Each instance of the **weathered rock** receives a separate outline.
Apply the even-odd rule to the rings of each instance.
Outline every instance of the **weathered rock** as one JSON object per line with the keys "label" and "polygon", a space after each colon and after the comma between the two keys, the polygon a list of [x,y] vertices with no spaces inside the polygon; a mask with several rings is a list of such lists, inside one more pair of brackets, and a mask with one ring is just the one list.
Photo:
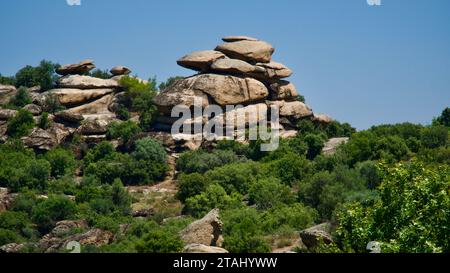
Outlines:
{"label": "weathered rock", "polygon": [[9,243],[11,244],[4,245],[0,247],[0,253],[20,253],[25,246],[25,244]]}
{"label": "weathered rock", "polygon": [[280,116],[285,117],[291,117],[297,119],[308,117],[312,116],[313,114],[312,110],[305,104],[299,101],[294,101],[290,102],[284,101],[271,101],[273,102],[269,102],[268,101],[269,105],[274,105],[279,107],[280,111]]}
{"label": "weathered rock", "polygon": [[271,45],[263,41],[258,41],[242,40],[234,42],[228,43],[217,46],[215,50],[223,53],[229,57],[235,59],[239,59],[245,61],[256,63],[260,62],[263,63],[267,63],[271,61],[271,57],[275,50]]}
{"label": "weathered rock", "polygon": [[312,248],[316,247],[322,239],[325,244],[329,244],[333,242],[333,240],[331,236],[331,231],[332,227],[330,223],[324,223],[307,229],[300,232],[300,236],[302,240],[302,241],[308,248]]}
{"label": "weathered rock", "polygon": [[19,111],[7,109],[0,109],[0,120],[8,120],[14,117],[18,112]]}
{"label": "weathered rock", "polygon": [[208,71],[212,63],[217,60],[222,59],[226,57],[223,53],[217,51],[209,50],[204,51],[196,51],[183,57],[177,61],[177,64],[181,66],[186,68],[204,72]]}
{"label": "weathered rock", "polygon": [[9,103],[10,99],[16,95],[17,94],[17,90],[14,86],[10,85],[4,85],[0,84],[0,105],[4,105]]}
{"label": "weathered rock", "polygon": [[181,233],[181,237],[183,241],[187,244],[202,244],[208,246],[214,246],[221,247],[223,240],[221,233],[222,233],[222,223],[219,216],[219,209],[214,209],[201,219],[192,223],[185,229]]}
{"label": "weathered rock", "polygon": [[292,70],[287,67],[283,64],[272,61],[268,63],[257,63],[256,66],[260,68],[265,70],[265,75],[267,78],[274,79],[278,79],[290,77],[292,74]]}
{"label": "weathered rock", "polygon": [[272,99],[277,100],[287,100],[294,99],[299,96],[298,95],[295,85],[287,81],[275,81],[277,82],[273,82],[270,86],[271,91]]}
{"label": "weathered rock", "polygon": [[107,140],[107,136],[104,134],[100,135],[82,135],[81,138],[82,141],[89,144],[96,144]]}
{"label": "weathered rock", "polygon": [[243,40],[250,41],[258,41],[258,39],[246,36],[228,36],[221,39],[225,42],[230,42],[245,41]]}
{"label": "weathered rock", "polygon": [[69,75],[81,75],[86,73],[90,71],[96,67],[93,63],[95,61],[91,60],[84,60],[77,64],[72,64],[64,65],[57,69],[56,68],[56,73],[57,73],[64,76]]}
{"label": "weathered rock", "polygon": [[116,80],[110,79],[102,79],[88,76],[74,75],[70,75],[62,77],[58,81],[58,86],[61,88],[85,89],[116,89],[121,88],[119,84]]}
{"label": "weathered rock", "polygon": [[65,123],[65,122],[78,124],[84,120],[84,118],[82,115],[68,111],[61,111],[54,114],[55,118],[56,121],[58,122]]}
{"label": "weathered rock", "polygon": [[201,244],[191,244],[187,245],[183,248],[182,253],[230,253],[225,249],[219,247],[209,246],[208,246]]}
{"label": "weathered rock", "polygon": [[213,71],[224,72],[235,74],[244,74],[265,73],[265,69],[257,66],[252,65],[244,61],[236,59],[220,59],[216,61],[211,65],[211,70]]}
{"label": "weathered rock", "polygon": [[87,221],[83,220],[74,220],[76,221],[69,220],[65,220],[63,221],[57,222],[55,226],[51,232],[50,231],[51,236],[56,237],[62,237],[68,234],[72,230],[76,228],[79,229],[87,229],[88,225]]}
{"label": "weathered rock", "polygon": [[343,138],[332,138],[328,140],[325,144],[323,149],[322,152],[325,155],[331,155],[335,154],[339,146],[340,146],[348,142],[350,138],[346,137],[341,137]]}
{"label": "weathered rock", "polygon": [[96,99],[100,98],[106,95],[114,92],[114,89],[90,89],[85,90],[77,89],[53,89],[43,94],[43,96],[51,95],[56,97],[60,103],[65,106],[74,106],[89,102]]}
{"label": "weathered rock", "polygon": [[113,94],[109,94],[89,103],[84,104],[77,107],[71,108],[68,111],[72,113],[84,115],[95,114],[112,114],[109,110],[109,106],[111,103],[113,99]]}
{"label": "weathered rock", "polygon": [[124,66],[115,66],[117,67],[113,67],[110,71],[111,74],[115,76],[123,75],[127,75],[131,73],[132,71],[128,68]]}
{"label": "weathered rock", "polygon": [[62,143],[66,137],[73,133],[73,129],[65,127],[64,125],[57,123],[53,123],[49,129],[45,130],[38,128],[33,129],[30,135],[22,138],[24,145],[28,147],[43,150],[50,150]]}
{"label": "weathered rock", "polygon": [[29,111],[35,116],[37,116],[41,114],[42,112],[42,108],[39,106],[35,104],[29,104],[23,107],[23,109],[25,109]]}
{"label": "weathered rock", "polygon": [[0,213],[5,211],[9,209],[17,196],[17,194],[11,193],[10,194],[7,188],[0,188]]}
{"label": "weathered rock", "polygon": [[101,135],[106,133],[109,122],[105,120],[86,120],[77,130],[78,133],[82,135]]}
{"label": "weathered rock", "polygon": [[333,122],[333,119],[327,115],[323,114],[314,114],[313,119],[314,122],[316,122],[324,124],[329,124]]}

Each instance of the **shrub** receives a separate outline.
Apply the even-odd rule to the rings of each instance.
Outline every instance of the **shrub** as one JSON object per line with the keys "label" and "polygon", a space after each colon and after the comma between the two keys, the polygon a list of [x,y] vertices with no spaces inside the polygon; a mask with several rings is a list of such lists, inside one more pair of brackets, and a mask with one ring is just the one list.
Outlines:
{"label": "shrub", "polygon": [[46,112],[44,112],[41,116],[39,122],[39,128],[43,129],[44,130],[48,129],[50,127],[49,114]]}
{"label": "shrub", "polygon": [[309,227],[313,225],[318,216],[318,214],[316,210],[299,203],[288,205],[283,205],[272,208],[262,213],[262,223],[264,231],[270,233],[275,232],[286,227],[290,229],[295,231],[302,230]]}
{"label": "shrub", "polygon": [[141,133],[141,129],[139,127],[135,122],[131,121],[126,121],[124,122],[114,122],[109,124],[107,134],[108,138],[113,139],[120,139],[125,143],[126,143],[138,134]]}
{"label": "shrub", "polygon": [[183,153],[180,157],[177,162],[177,169],[182,172],[187,173],[192,173],[196,172],[200,173],[204,173],[209,170],[232,163],[238,162],[242,160],[233,152],[228,150],[216,150],[212,152],[208,152],[204,150],[199,150],[195,151],[191,151]]}
{"label": "shrub", "polygon": [[71,218],[74,216],[76,209],[75,204],[67,198],[63,196],[50,196],[48,199],[40,201],[32,211],[32,216],[33,222],[37,224],[38,230],[42,233],[47,233],[54,226],[57,221],[66,220]]}
{"label": "shrub", "polygon": [[136,251],[139,253],[176,253],[180,251],[183,247],[183,243],[179,237],[161,229],[157,229],[149,232],[150,233],[145,234],[141,241],[136,245]]}
{"label": "shrub", "polygon": [[28,104],[32,104],[32,100],[28,92],[27,88],[23,87],[20,87],[17,91],[16,95],[12,98],[11,98],[10,102],[13,106],[21,108]]}
{"label": "shrub", "polygon": [[10,77],[2,76],[0,72],[0,84],[5,85],[11,85],[15,86],[16,85],[16,81],[14,77]]}
{"label": "shrub", "polygon": [[31,129],[35,126],[35,122],[32,113],[29,111],[24,109],[20,109],[15,117],[14,117],[8,122],[7,131],[9,136],[14,138],[18,138],[29,135]]}
{"label": "shrub", "polygon": [[430,126],[432,127],[425,128],[422,132],[421,141],[423,146],[429,148],[437,148],[443,146],[445,146],[448,140],[448,128],[447,128],[443,126]]}
{"label": "shrub", "polygon": [[89,150],[87,154],[84,158],[84,165],[87,166],[91,163],[94,163],[99,161],[100,160],[110,157],[115,153],[115,149],[111,142],[105,141],[103,141],[95,146],[95,147]]}
{"label": "shrub", "polygon": [[249,198],[250,202],[256,205],[258,209],[263,210],[269,209],[278,206],[282,204],[292,204],[295,200],[290,188],[284,184],[282,184],[280,180],[273,178],[267,178],[256,181],[250,188],[249,193]]}
{"label": "shrub", "polygon": [[272,175],[280,179],[283,184],[290,185],[294,185],[296,181],[299,181],[309,177],[312,172],[313,167],[312,163],[302,156],[297,155],[292,153],[287,153],[281,158],[268,163],[267,165]]}
{"label": "shrub", "polygon": [[60,104],[59,99],[55,96],[50,94],[45,96],[42,107],[43,109],[43,111],[50,113],[55,113],[61,111],[65,109],[65,107]]}
{"label": "shrub", "polygon": [[96,69],[88,73],[89,76],[102,79],[109,79],[113,76],[106,70]]}
{"label": "shrub", "polygon": [[4,245],[12,243],[16,243],[20,242],[20,238],[17,234],[16,232],[9,230],[0,228],[0,245]]}
{"label": "shrub", "polygon": [[312,160],[321,153],[324,146],[325,140],[326,139],[322,136],[313,134],[307,134],[304,138],[304,142],[306,143],[308,147],[307,154],[307,158],[311,160]]}
{"label": "shrub", "polygon": [[63,176],[67,174],[72,174],[74,170],[77,165],[77,161],[75,159],[74,155],[70,151],[60,148],[56,148],[46,153],[45,158],[50,162],[52,171],[51,172],[52,176],[57,178]]}
{"label": "shrub", "polygon": [[19,87],[21,86],[28,87],[40,86],[42,91],[48,90],[52,88],[58,76],[54,72],[58,65],[48,61],[44,60],[43,59],[37,67],[27,66],[18,71],[15,77],[16,79],[16,86]]}
{"label": "shrub", "polygon": [[167,161],[167,154],[163,146],[160,142],[153,139],[149,137],[136,141],[134,151],[131,155],[137,160],[142,160],[152,162],[163,163]]}
{"label": "shrub", "polygon": [[448,127],[450,127],[450,108],[448,107],[444,109],[441,115],[442,116],[437,117],[433,122],[433,125],[442,125]]}
{"label": "shrub", "polygon": [[194,173],[192,174],[183,174],[178,178],[178,182],[179,190],[177,193],[177,198],[183,202],[185,202],[187,198],[193,197],[205,191],[210,182],[205,176],[198,173]]}

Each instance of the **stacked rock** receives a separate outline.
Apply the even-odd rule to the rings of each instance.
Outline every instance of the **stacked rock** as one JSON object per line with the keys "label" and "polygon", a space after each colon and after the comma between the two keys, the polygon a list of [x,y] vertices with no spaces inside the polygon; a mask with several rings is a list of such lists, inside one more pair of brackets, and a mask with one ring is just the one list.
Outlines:
{"label": "stacked rock", "polygon": [[[195,98],[203,99],[203,107],[214,104],[223,107],[227,105],[241,105],[246,106],[243,111],[249,106],[265,107],[275,105],[279,107],[282,124],[294,127],[295,121],[299,119],[308,118],[315,120],[326,120],[323,116],[315,119],[312,110],[302,102],[298,100],[298,93],[293,83],[282,79],[292,76],[292,70],[286,66],[272,60],[272,56],[275,51],[274,47],[268,43],[254,38],[243,36],[230,36],[222,39],[225,43],[218,46],[213,50],[197,51],[183,57],[177,61],[180,66],[198,71],[198,74],[178,81],[164,90],[156,96],[155,102],[160,112],[167,116],[171,114],[171,110],[178,105],[193,107]],[[168,127],[173,119],[164,116],[159,121]]]}

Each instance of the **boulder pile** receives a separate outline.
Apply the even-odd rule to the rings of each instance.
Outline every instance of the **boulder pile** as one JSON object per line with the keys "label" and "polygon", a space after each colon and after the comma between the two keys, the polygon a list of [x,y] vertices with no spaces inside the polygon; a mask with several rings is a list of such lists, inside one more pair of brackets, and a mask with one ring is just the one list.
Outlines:
{"label": "boulder pile", "polygon": [[[299,95],[294,84],[284,79],[293,75],[292,70],[286,66],[272,60],[272,56],[275,51],[274,47],[268,43],[254,38],[243,36],[231,36],[222,38],[224,42],[213,50],[197,51],[180,58],[177,62],[180,66],[197,71],[197,74],[178,81],[171,85],[156,96],[155,102],[159,110],[164,116],[159,119],[160,128],[169,128],[173,121],[169,117],[173,108],[177,106],[185,106],[190,108],[194,106],[194,99],[201,99],[203,108],[209,105],[217,105],[224,108],[229,105],[242,105],[247,113],[258,115],[256,111],[262,107],[278,106],[282,124],[290,129],[295,129],[296,120],[309,118],[317,122],[330,123],[331,119],[323,115],[314,115],[310,107],[299,100]],[[200,122],[208,122],[207,118],[203,117]],[[286,132],[283,134],[293,136]],[[197,122],[191,119],[191,123]]]}

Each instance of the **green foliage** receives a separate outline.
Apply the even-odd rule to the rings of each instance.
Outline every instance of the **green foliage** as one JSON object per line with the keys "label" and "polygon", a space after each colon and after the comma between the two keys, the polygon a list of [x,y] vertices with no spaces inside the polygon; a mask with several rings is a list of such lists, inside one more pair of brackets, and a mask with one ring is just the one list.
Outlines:
{"label": "green foliage", "polygon": [[108,72],[110,71],[107,70],[96,69],[88,73],[89,76],[102,79],[109,79],[113,76]]}
{"label": "green foliage", "polygon": [[326,138],[320,135],[311,134],[307,134],[304,138],[304,142],[306,143],[308,147],[307,154],[307,158],[311,160],[312,160],[318,155],[321,153],[325,143]]}
{"label": "green foliage", "polygon": [[430,126],[432,127],[425,128],[422,132],[421,139],[422,145],[426,147],[427,148],[437,148],[446,145],[448,140],[448,128],[447,128],[443,126]]}
{"label": "green foliage", "polygon": [[307,160],[304,156],[300,156],[292,153],[287,153],[282,157],[276,160],[266,163],[269,169],[271,174],[280,179],[284,184],[292,186],[296,182],[304,179],[310,176],[313,167],[310,161]]}
{"label": "green foliage", "polygon": [[117,117],[121,120],[126,121],[130,119],[131,117],[131,115],[127,108],[122,105],[121,105],[117,111],[116,112]]}
{"label": "green foliage", "polygon": [[167,154],[163,146],[160,142],[153,139],[149,137],[136,141],[135,145],[135,149],[132,155],[136,160],[140,160],[147,161],[162,163],[167,161]]}
{"label": "green foliage", "polygon": [[233,253],[265,253],[270,252],[270,246],[264,239],[260,223],[261,223],[261,217],[255,209],[247,208],[245,209],[233,210],[223,213],[222,217],[224,222],[223,230],[224,236],[224,248]]}
{"label": "green foliage", "polygon": [[29,135],[31,129],[35,126],[35,122],[32,113],[29,111],[24,109],[20,109],[16,115],[16,116],[9,120],[7,127],[7,131],[9,136],[13,138],[18,138]]}
{"label": "green foliage", "polygon": [[178,182],[179,190],[177,193],[177,198],[183,202],[185,202],[187,198],[193,197],[200,194],[205,191],[210,182],[205,176],[198,173],[194,173],[190,174],[183,174],[177,178]]}
{"label": "green foliage", "polygon": [[67,198],[63,196],[49,196],[49,198],[44,200],[40,200],[37,204],[32,211],[32,216],[33,222],[37,224],[39,231],[44,234],[50,231],[57,221],[66,220],[74,217],[76,209],[75,204]]}
{"label": "green foliage", "polygon": [[176,253],[180,251],[183,247],[183,243],[180,238],[173,234],[163,231],[165,230],[157,229],[158,230],[153,230],[146,234],[142,239],[136,246],[137,253]]}
{"label": "green foliage", "polygon": [[14,77],[12,77],[2,76],[0,72],[0,84],[5,85],[10,85],[14,86],[16,85],[16,81]]}
{"label": "green foliage", "polygon": [[57,148],[45,153],[45,157],[51,165],[51,175],[56,178],[69,174],[72,174],[77,165],[75,158],[72,152],[61,148]]}
{"label": "green foliage", "polygon": [[159,90],[162,91],[170,86],[176,82],[185,78],[180,76],[176,76],[174,77],[169,77],[165,82],[161,82],[159,86]]}
{"label": "green foliage", "polygon": [[37,67],[27,66],[18,71],[15,76],[16,82],[16,86],[19,87],[23,86],[28,87],[40,86],[42,91],[48,90],[52,88],[58,76],[55,74],[55,70],[59,65],[53,63],[49,61],[43,60]]}
{"label": "green foliage", "polygon": [[84,158],[84,165],[87,166],[91,163],[95,163],[96,162],[114,155],[115,151],[115,147],[110,143],[112,142],[104,141],[96,145],[94,148],[90,149]]}
{"label": "green foliage", "polygon": [[43,109],[43,111],[50,113],[55,113],[66,109],[65,107],[60,104],[59,99],[55,96],[50,94],[45,96],[42,107]]}
{"label": "green foliage", "polygon": [[50,127],[49,114],[47,112],[43,112],[45,113],[42,113],[41,118],[40,116],[39,125],[38,123],[39,128],[46,130],[47,129]]}
{"label": "green foliage", "polygon": [[296,204],[283,205],[275,207],[263,212],[261,216],[262,218],[262,227],[264,231],[268,233],[272,233],[284,228],[290,229],[296,231],[302,230],[312,226],[318,217],[318,213],[315,209],[308,207],[300,203],[294,203]]}
{"label": "green foliage", "polygon": [[295,199],[293,194],[290,188],[286,185],[281,183],[280,180],[273,178],[267,178],[256,181],[250,188],[249,191],[249,199],[251,203],[255,204],[258,209],[263,210],[269,209],[278,206],[282,204],[290,204],[294,203]]}
{"label": "green foliage", "polygon": [[203,173],[209,170],[228,164],[242,161],[234,152],[227,150],[216,150],[212,152],[208,152],[204,150],[199,150],[195,151],[191,151],[183,153],[180,157],[177,162],[177,169],[182,172],[187,173],[195,173],[193,172]]}
{"label": "green foliage", "polygon": [[12,98],[11,97],[10,104],[12,105],[19,108],[23,107],[28,104],[32,104],[32,100],[26,87],[20,87],[17,91],[16,95]]}
{"label": "green foliage", "polygon": [[441,115],[442,116],[437,117],[433,122],[433,125],[442,125],[448,127],[450,127],[450,108],[448,107],[444,109]]}
{"label": "green foliage", "polygon": [[5,245],[11,243],[16,243],[20,242],[20,238],[17,234],[16,232],[9,230],[0,228],[0,245]]}
{"label": "green foliage", "polygon": [[108,138],[113,139],[121,139],[125,144],[142,131],[136,123],[132,121],[126,121],[124,122],[114,122],[109,124],[107,134]]}
{"label": "green foliage", "polygon": [[366,205],[357,203],[348,205],[338,213],[340,225],[337,231],[339,243],[344,250],[349,251],[364,252],[368,241],[377,241],[381,243],[383,252],[406,252],[410,253],[439,252],[447,252],[450,248],[449,230],[450,208],[449,188],[450,184],[450,170],[448,166],[434,167],[426,167],[417,162],[401,164],[392,167],[381,165],[382,181],[380,188],[380,199],[373,204]]}

